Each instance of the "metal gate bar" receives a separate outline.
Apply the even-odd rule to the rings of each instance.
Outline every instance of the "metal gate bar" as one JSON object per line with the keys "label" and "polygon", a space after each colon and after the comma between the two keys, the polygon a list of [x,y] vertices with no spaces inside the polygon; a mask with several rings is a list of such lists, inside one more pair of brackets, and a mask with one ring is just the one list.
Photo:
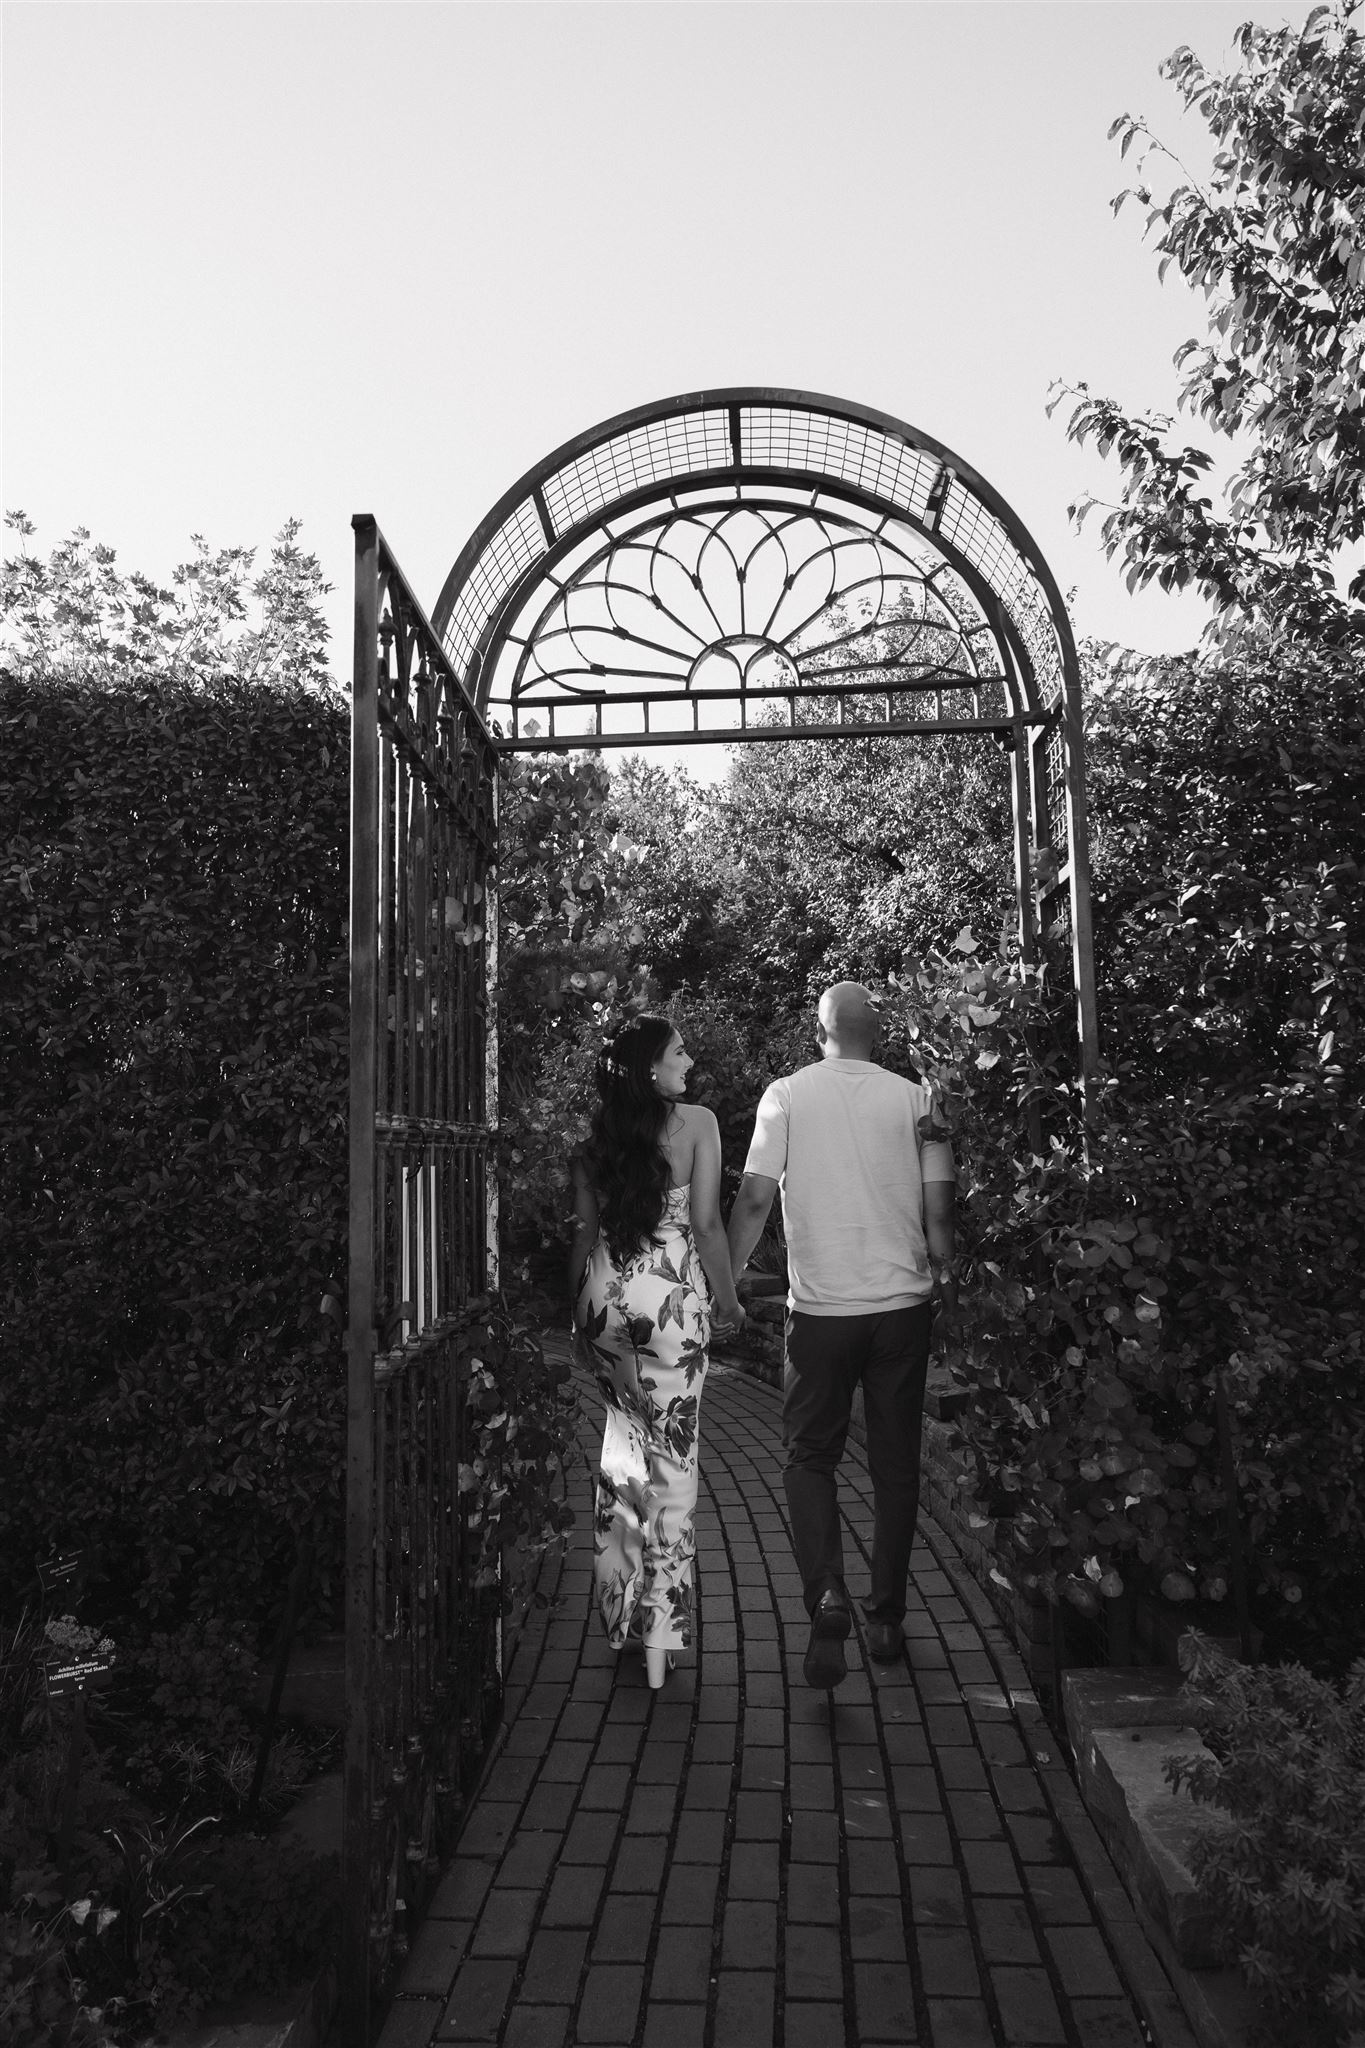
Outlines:
{"label": "metal gate bar", "polygon": [[366,2044],[413,1917],[421,1912],[497,1691],[497,1620],[475,1592],[458,1485],[464,1430],[463,1384],[471,1331],[496,1284],[496,1199],[491,1147],[496,1119],[496,1061],[489,1058],[495,961],[488,875],[496,857],[496,745],[460,684],[372,518],[357,516],[355,657],[352,738],[350,1212],[347,1498],[347,1719],[343,1848],[342,2021],[347,2044]]}

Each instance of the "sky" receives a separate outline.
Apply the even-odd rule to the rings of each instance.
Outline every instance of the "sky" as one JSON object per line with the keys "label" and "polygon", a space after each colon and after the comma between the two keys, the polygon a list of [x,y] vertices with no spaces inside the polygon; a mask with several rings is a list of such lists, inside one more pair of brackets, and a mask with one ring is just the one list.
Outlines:
{"label": "sky", "polygon": [[620,411],[683,391],[747,383],[823,392],[899,416],[957,453],[1011,503],[1069,594],[1077,632],[1157,652],[1191,645],[1203,620],[1197,597],[1129,596],[1093,536],[1068,524],[1068,502],[1114,480],[1044,409],[1052,381],[1080,381],[1131,406],[1175,410],[1174,349],[1203,330],[1203,304],[1173,272],[1160,284],[1138,207],[1110,208],[1131,170],[1105,135],[1116,115],[1138,113],[1198,171],[1208,140],[1157,67],[1182,42],[1218,67],[1241,20],[1300,25],[1311,8],[1230,0],[262,0],[8,0],[3,9],[3,504],[34,519],[39,553],[80,525],[161,582],[191,553],[190,536],[261,550],[291,515],[331,581],[332,666],[345,678],[350,659],[353,512],[373,512],[428,611],[469,532],[512,482],[563,441]]}

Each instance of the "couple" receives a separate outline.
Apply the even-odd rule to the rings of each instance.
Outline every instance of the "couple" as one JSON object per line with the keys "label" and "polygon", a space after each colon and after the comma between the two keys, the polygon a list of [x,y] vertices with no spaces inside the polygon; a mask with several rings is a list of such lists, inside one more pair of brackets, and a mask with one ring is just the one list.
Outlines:
{"label": "couple", "polygon": [[880,1662],[898,1659],[918,1498],[921,1417],[934,1294],[951,1312],[954,1184],[949,1144],[922,1134],[929,1128],[930,1090],[883,1069],[873,1058],[881,1022],[876,998],[860,982],[839,982],[823,994],[816,1031],[821,1060],[773,1083],[763,1096],[727,1236],[720,1217],[721,1148],[713,1112],[682,1101],[692,1060],[668,1019],[636,1016],[598,1057],[599,1104],[587,1144],[571,1158],[575,1224],[569,1265],[575,1327],[608,1402],[594,1523],[596,1600],[612,1645],[642,1637],[650,1687],[662,1686],[675,1649],[690,1646],[700,1397],[711,1335],[735,1330],[745,1318],[736,1290],[780,1186],[790,1279],[783,1394],[784,1483],[811,1630],[802,1668],[810,1686],[830,1689],[843,1679],[852,1612],[844,1577],[835,1483],[856,1386],[863,1383],[875,1516],[870,1593],[864,1605],[869,1653]]}

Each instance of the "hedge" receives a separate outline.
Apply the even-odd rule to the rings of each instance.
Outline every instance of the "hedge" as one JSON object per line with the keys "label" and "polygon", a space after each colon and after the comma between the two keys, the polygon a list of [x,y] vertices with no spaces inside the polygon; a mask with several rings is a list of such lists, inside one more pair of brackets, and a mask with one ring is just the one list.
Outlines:
{"label": "hedge", "polygon": [[81,1547],[93,1551],[104,1609],[164,1619],[212,1613],[268,1621],[304,1529],[315,1538],[321,1599],[338,1587],[345,1374],[339,1328],[320,1308],[337,1283],[345,1246],[347,710],[336,697],[292,685],[146,679],[113,687],[0,674],[0,780],[6,825],[0,918],[1,1225],[5,1246],[0,1298],[0,1430],[15,1483],[0,1492],[0,1597],[17,1604],[44,1554]]}

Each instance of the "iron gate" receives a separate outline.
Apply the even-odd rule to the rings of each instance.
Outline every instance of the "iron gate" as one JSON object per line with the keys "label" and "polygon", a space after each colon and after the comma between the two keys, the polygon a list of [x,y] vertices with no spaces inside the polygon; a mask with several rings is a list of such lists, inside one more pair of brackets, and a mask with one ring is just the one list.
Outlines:
{"label": "iron gate", "polygon": [[499,1693],[497,1613],[474,1594],[457,1482],[462,1453],[464,1364],[473,1328],[497,1284],[495,1011],[497,795],[496,744],[464,691],[371,516],[358,516],[352,758],[350,1213],[347,1508],[346,1735],[343,1871],[342,2012],[347,2042],[364,2044],[413,1915],[423,1904]]}

